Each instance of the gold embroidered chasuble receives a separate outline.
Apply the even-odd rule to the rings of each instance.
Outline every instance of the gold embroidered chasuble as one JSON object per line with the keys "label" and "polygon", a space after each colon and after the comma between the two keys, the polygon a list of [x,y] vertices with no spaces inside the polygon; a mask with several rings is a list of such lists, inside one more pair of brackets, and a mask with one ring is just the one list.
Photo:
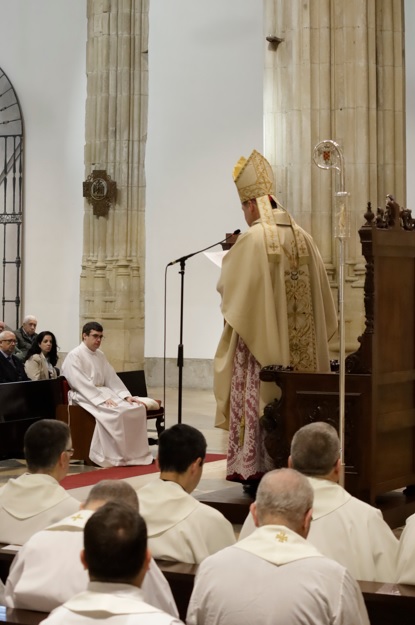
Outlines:
{"label": "gold embroidered chasuble", "polygon": [[[229,429],[230,392],[234,357],[238,336],[242,338],[249,351],[262,366],[273,364],[292,365],[295,370],[312,371],[330,371],[328,341],[337,329],[337,317],[327,276],[322,259],[311,237],[295,223],[287,212],[274,209],[272,213],[274,225],[258,220],[242,235],[224,259],[218,289],[222,297],[222,311],[226,324],[215,356],[214,369],[214,387],[217,403],[216,426]],[[275,386],[270,384],[260,384],[260,415],[264,405],[276,396]]]}

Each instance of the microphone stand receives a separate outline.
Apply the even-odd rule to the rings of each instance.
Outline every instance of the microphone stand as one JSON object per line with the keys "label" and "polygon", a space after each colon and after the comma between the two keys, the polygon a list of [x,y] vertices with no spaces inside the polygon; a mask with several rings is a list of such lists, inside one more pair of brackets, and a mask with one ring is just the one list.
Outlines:
{"label": "microphone stand", "polygon": [[180,327],[178,351],[177,361],[177,365],[179,369],[178,382],[178,423],[182,423],[182,406],[183,384],[184,351],[183,340],[183,322],[184,300],[184,287],[185,265],[186,261],[193,256],[197,255],[214,247],[225,242],[231,237],[240,233],[240,230],[238,229],[220,241],[202,249],[184,256],[167,264],[168,267],[180,262],[180,268],[179,273],[181,276],[180,312]]}

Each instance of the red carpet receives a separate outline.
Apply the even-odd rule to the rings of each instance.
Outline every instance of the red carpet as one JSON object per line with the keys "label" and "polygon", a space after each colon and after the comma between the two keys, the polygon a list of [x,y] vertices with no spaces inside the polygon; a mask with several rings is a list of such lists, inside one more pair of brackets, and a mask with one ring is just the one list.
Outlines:
{"label": "red carpet", "polygon": [[[113,467],[86,472],[68,476],[62,480],[61,485],[68,490],[93,485],[104,479],[122,479],[150,474],[159,472],[155,461],[153,464],[145,466]],[[225,459],[227,457],[222,454],[207,454],[204,462],[212,462]]]}

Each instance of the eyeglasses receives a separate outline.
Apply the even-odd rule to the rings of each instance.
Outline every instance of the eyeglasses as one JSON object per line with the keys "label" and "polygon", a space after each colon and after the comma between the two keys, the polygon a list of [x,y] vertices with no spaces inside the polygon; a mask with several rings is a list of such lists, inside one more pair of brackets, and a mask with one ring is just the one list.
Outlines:
{"label": "eyeglasses", "polygon": [[4,339],[0,341],[1,342],[2,342],[10,344],[14,343],[15,345],[17,342],[17,340],[15,339]]}
{"label": "eyeglasses", "polygon": [[95,339],[103,340],[105,338],[104,335],[93,333],[92,332],[89,336],[93,337]]}
{"label": "eyeglasses", "polygon": [[69,457],[73,457],[74,452],[74,448],[68,448],[70,449],[66,449],[65,452],[66,452],[71,456]]}

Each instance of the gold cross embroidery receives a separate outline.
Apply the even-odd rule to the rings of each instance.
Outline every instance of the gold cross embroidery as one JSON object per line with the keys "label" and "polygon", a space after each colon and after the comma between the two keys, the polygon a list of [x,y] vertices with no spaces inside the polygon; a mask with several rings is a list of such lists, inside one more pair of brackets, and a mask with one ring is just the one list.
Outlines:
{"label": "gold cross embroidery", "polygon": [[288,540],[288,536],[287,535],[284,531],[280,531],[276,536],[276,539],[280,542],[285,542]]}
{"label": "gold cross embroidery", "polygon": [[76,521],[82,519],[82,515],[79,513],[78,513],[70,518],[72,519],[70,520]]}

